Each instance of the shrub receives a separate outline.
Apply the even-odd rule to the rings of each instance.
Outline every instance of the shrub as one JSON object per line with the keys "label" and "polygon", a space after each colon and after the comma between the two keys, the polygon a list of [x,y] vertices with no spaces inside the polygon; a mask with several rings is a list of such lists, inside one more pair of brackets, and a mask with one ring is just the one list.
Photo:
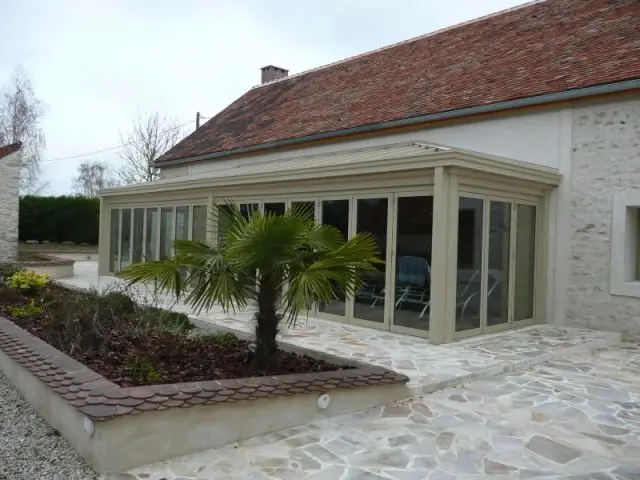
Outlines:
{"label": "shrub", "polygon": [[234,334],[230,332],[219,332],[213,336],[216,343],[220,344],[222,346],[231,346],[237,344],[238,340]]}
{"label": "shrub", "polygon": [[152,384],[157,383],[161,380],[161,376],[157,371],[152,362],[148,360],[136,357],[127,361],[126,368],[133,379],[139,384]]}
{"label": "shrub", "polygon": [[134,313],[136,309],[136,304],[131,295],[123,291],[112,291],[101,296],[101,302],[103,303],[103,307],[111,309],[114,313],[123,315]]}
{"label": "shrub", "polygon": [[15,264],[9,263],[0,263],[0,286],[5,285],[10,277],[17,273],[22,271],[22,268]]}
{"label": "shrub", "polygon": [[98,243],[99,207],[99,199],[93,198],[66,196],[51,197],[27,195],[21,198],[19,204],[19,238],[23,241],[31,240],[59,242],[69,241],[75,243],[88,243],[94,245]]}
{"label": "shrub", "polygon": [[33,298],[29,303],[24,306],[16,306],[11,309],[11,315],[14,317],[28,317],[39,316],[44,312],[44,308],[35,304]]}
{"label": "shrub", "polygon": [[20,271],[15,273],[9,278],[7,283],[9,287],[13,288],[28,296],[32,296],[38,293],[48,285],[49,281],[49,276],[46,274],[39,274],[32,271]]}
{"label": "shrub", "polygon": [[177,334],[185,334],[196,327],[191,322],[188,316],[183,313],[166,310],[156,307],[145,307],[141,309],[142,319],[148,322],[151,327],[165,332]]}

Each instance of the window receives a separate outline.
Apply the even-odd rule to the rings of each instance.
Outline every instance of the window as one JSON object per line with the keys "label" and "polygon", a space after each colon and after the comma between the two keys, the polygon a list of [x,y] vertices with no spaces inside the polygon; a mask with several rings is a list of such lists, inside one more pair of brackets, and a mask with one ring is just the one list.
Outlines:
{"label": "window", "polygon": [[613,209],[613,219],[611,233],[611,250],[610,289],[612,294],[625,296],[640,297],[640,191],[618,193],[614,196]]}
{"label": "window", "polygon": [[160,260],[171,257],[171,246],[173,239],[173,207],[163,207],[161,210],[161,222],[160,245]]}
{"label": "window", "polygon": [[192,240],[199,242],[206,242],[207,238],[207,205],[194,205],[193,210]]}
{"label": "window", "polygon": [[120,209],[111,209],[110,228],[110,238],[109,261],[109,272],[117,272],[119,268],[119,250],[120,228]]}
{"label": "window", "polygon": [[138,263],[142,262],[143,258],[143,243],[144,221],[144,208],[136,208],[132,211],[134,212],[133,217],[133,253],[132,255],[133,263]]}

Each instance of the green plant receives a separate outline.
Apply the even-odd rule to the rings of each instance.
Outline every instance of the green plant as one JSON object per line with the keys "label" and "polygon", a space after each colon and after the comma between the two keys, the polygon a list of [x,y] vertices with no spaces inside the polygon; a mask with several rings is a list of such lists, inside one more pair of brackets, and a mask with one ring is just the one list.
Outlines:
{"label": "green plant", "polygon": [[13,317],[31,317],[40,315],[44,312],[44,308],[35,304],[33,299],[24,306],[18,306],[12,307],[10,312]]}
{"label": "green plant", "polygon": [[9,263],[0,263],[0,286],[5,285],[10,277],[17,273],[21,272],[22,268],[15,264]]}
{"label": "green plant", "polygon": [[28,296],[32,296],[36,294],[47,286],[49,282],[49,276],[46,274],[41,274],[31,271],[20,271],[13,274],[7,281],[8,286],[17,290]]}
{"label": "green plant", "polygon": [[[375,239],[369,234],[361,233],[346,241],[338,229],[332,226],[317,224],[310,213],[302,209],[294,209],[282,215],[257,211],[245,218],[237,205],[228,205],[218,210],[223,217],[219,225],[224,225],[219,246],[185,240],[174,241],[175,256],[164,260],[128,266],[118,274],[132,283],[144,281],[157,281],[160,290],[172,292],[178,299],[185,292],[184,301],[198,311],[210,308],[219,303],[226,311],[246,308],[252,302],[256,303],[255,321],[256,353],[254,360],[257,367],[266,370],[272,366],[277,354],[276,338],[279,322],[285,317],[290,324],[294,324],[299,314],[310,309],[314,304],[331,301],[341,293],[352,296],[362,284],[362,272],[375,269],[375,264],[381,263]],[[193,287],[185,293],[186,286]]]}
{"label": "green plant", "polygon": [[136,304],[131,295],[123,291],[111,291],[101,296],[101,301],[103,308],[108,308],[114,311],[114,313],[121,314],[132,314],[136,309]]}
{"label": "green plant", "polygon": [[137,357],[135,357],[128,360],[126,366],[129,373],[138,384],[151,384],[158,383],[162,378],[151,361]]}
{"label": "green plant", "polygon": [[20,198],[19,207],[19,238],[23,241],[32,240],[58,242],[70,241],[76,244],[86,242],[94,245],[98,243],[99,219],[99,199],[74,196],[34,196],[28,195]]}
{"label": "green plant", "polygon": [[238,340],[234,333],[228,332],[218,332],[211,336],[214,340],[214,341],[222,346],[232,346],[238,343]]}

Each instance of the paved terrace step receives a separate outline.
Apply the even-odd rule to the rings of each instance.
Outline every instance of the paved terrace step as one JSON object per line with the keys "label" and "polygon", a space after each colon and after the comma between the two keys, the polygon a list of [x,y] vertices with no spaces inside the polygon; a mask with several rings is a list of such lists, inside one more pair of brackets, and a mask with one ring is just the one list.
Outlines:
{"label": "paved terrace step", "polygon": [[[539,364],[579,353],[620,344],[620,333],[540,325],[478,337],[446,345],[432,345],[424,339],[302,316],[294,328],[281,327],[279,341],[283,347],[304,348],[385,367],[409,376],[407,397],[431,392]],[[149,286],[137,285],[130,288],[140,303],[151,304],[185,313],[201,328],[232,331],[244,337],[254,332],[252,314],[249,310],[228,315],[220,308],[200,313],[166,295],[155,295]],[[97,288],[103,291],[122,287],[123,282],[115,277],[107,276],[98,277],[95,262],[76,262],[76,276],[58,281],[61,285],[77,289]]]}

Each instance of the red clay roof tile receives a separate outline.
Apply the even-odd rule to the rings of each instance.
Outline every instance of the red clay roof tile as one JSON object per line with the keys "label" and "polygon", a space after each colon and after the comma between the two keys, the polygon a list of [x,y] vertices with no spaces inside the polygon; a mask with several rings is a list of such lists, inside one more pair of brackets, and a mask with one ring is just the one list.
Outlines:
{"label": "red clay roof tile", "polygon": [[640,0],[548,0],[486,17],[252,89],[158,159],[158,163],[216,153],[231,153],[239,148],[262,145],[315,134],[335,132],[344,129],[552,93],[640,78]]}
{"label": "red clay roof tile", "polygon": [[0,146],[0,159],[11,154],[20,150],[22,146],[21,142],[17,142],[15,143],[9,144],[4,146]]}

